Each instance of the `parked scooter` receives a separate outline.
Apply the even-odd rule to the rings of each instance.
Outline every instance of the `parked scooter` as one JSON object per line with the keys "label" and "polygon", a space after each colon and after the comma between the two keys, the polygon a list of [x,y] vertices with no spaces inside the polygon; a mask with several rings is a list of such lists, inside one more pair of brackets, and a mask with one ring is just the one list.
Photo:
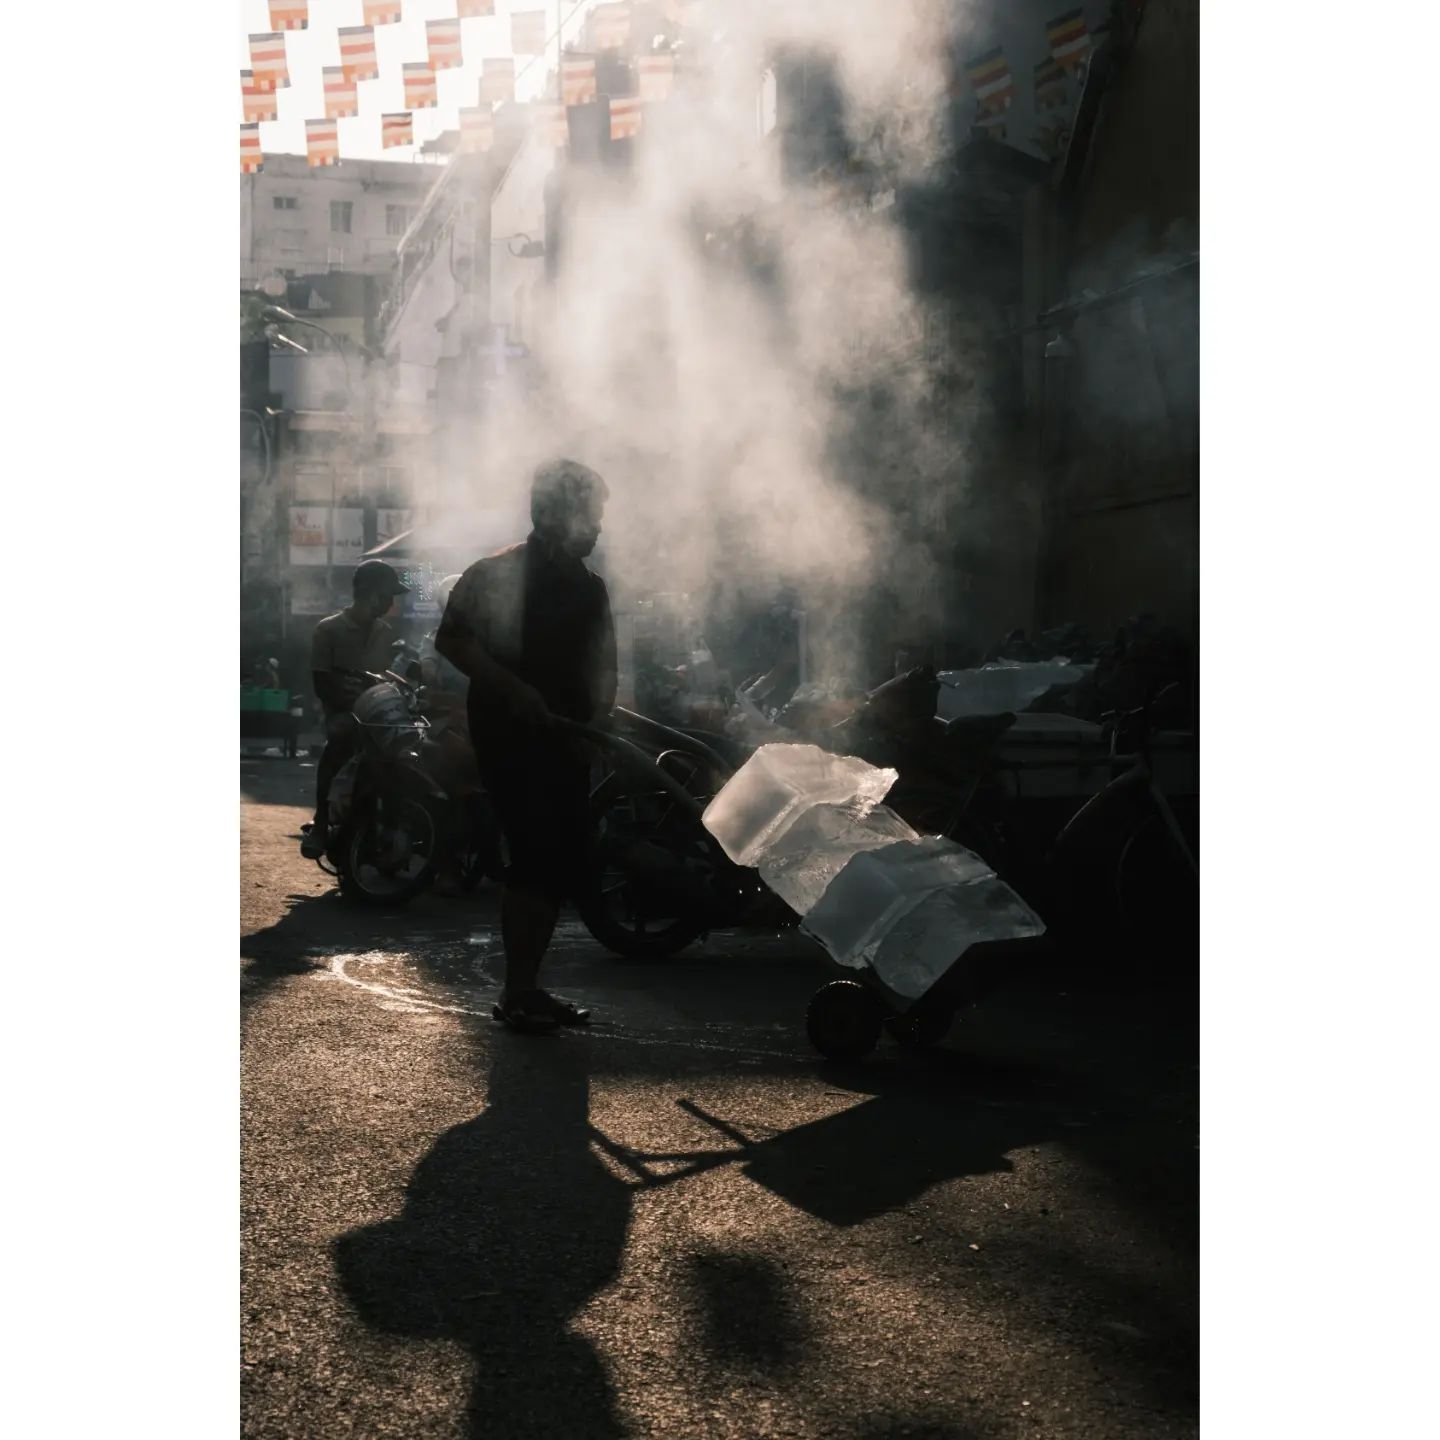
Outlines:
{"label": "parked scooter", "polygon": [[352,707],[357,733],[356,753],[342,766],[331,785],[324,867],[337,876],[344,895],[378,904],[404,904],[430,886],[448,862],[461,888],[471,888],[486,876],[498,876],[502,865],[498,829],[479,785],[469,786],[457,766],[454,743],[437,737],[426,713],[422,688],[394,672],[365,675],[370,684]]}

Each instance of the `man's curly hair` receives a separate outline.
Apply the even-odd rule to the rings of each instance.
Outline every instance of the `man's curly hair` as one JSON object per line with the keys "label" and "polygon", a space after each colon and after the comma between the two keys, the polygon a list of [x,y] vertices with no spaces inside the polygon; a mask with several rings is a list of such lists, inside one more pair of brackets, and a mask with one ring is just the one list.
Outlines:
{"label": "man's curly hair", "polygon": [[531,518],[537,527],[563,520],[596,499],[603,503],[608,497],[609,491],[602,477],[594,470],[574,460],[562,458],[541,464],[534,472],[531,493]]}

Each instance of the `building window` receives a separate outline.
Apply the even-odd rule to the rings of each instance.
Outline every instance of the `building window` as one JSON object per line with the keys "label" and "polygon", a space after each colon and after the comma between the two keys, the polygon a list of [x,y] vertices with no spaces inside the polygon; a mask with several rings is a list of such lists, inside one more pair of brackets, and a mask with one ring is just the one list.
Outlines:
{"label": "building window", "polygon": [[273,199],[273,209],[278,210],[286,210],[293,211],[298,208],[298,201],[296,196],[275,195]]}
{"label": "building window", "polygon": [[414,217],[414,207],[396,204],[386,204],[386,236],[396,238],[403,237]]}
{"label": "building window", "polygon": [[353,202],[349,201],[330,201],[330,232],[347,234],[351,233],[352,224]]}

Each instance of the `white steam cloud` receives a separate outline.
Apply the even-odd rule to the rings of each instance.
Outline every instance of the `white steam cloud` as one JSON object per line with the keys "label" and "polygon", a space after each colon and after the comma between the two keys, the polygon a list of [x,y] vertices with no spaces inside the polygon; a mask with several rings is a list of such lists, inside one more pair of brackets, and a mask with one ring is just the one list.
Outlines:
{"label": "white steam cloud", "polygon": [[943,158],[944,57],[956,23],[945,7],[881,0],[818,4],[811,0],[731,0],[699,7],[703,71],[686,68],[672,100],[644,131],[631,172],[570,169],[558,273],[527,322],[525,336],[547,380],[542,392],[511,385],[487,404],[482,446],[466,480],[477,506],[513,508],[536,462],[564,453],[602,470],[613,491],[603,546],[616,587],[726,595],[791,585],[813,613],[834,620],[832,669],[844,665],[853,602],[887,588],[915,613],[930,604],[938,496],[964,482],[952,434],[934,427],[930,374],[900,343],[920,326],[903,235],[891,209],[839,205],[819,187],[784,186],[778,137],[759,138],[761,77],[780,55],[802,51],[829,58],[843,101],[843,124],[851,153],[881,157],[892,178],[918,180]]}

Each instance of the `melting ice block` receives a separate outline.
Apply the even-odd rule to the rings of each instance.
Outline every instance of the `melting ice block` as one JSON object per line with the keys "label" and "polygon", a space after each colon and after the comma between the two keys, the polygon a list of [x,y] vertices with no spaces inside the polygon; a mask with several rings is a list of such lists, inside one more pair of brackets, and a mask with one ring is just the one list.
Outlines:
{"label": "melting ice block", "polygon": [[861,817],[849,806],[821,805],[813,807],[791,825],[781,840],[769,850],[757,868],[768,886],[802,917],[820,901],[828,886],[856,854],[902,841],[918,841],[921,836],[890,808],[879,803]]}
{"label": "melting ice block", "polygon": [[1043,935],[1045,924],[1002,880],[992,876],[931,894],[898,918],[885,935],[864,954],[879,979],[895,993],[910,1000],[919,999],[976,943]]}
{"label": "melting ice block", "polygon": [[854,968],[872,967],[880,980],[899,995],[917,999],[976,942],[1043,934],[1043,922],[978,856],[951,841],[936,837],[897,843],[856,853],[833,879],[803,921],[803,928],[821,942],[837,963]]}
{"label": "melting ice block", "polygon": [[895,770],[875,767],[855,757],[838,756],[811,744],[771,744],[760,747],[714,798],[704,813],[703,822],[734,863],[754,867],[776,850],[799,819],[817,806],[845,807],[856,820],[864,817],[881,801],[899,776]]}
{"label": "melting ice block", "polygon": [[1022,711],[1054,686],[1079,683],[1094,670],[1093,665],[1055,661],[994,664],[968,670],[939,672],[940,688],[937,699],[937,714],[944,719]]}

